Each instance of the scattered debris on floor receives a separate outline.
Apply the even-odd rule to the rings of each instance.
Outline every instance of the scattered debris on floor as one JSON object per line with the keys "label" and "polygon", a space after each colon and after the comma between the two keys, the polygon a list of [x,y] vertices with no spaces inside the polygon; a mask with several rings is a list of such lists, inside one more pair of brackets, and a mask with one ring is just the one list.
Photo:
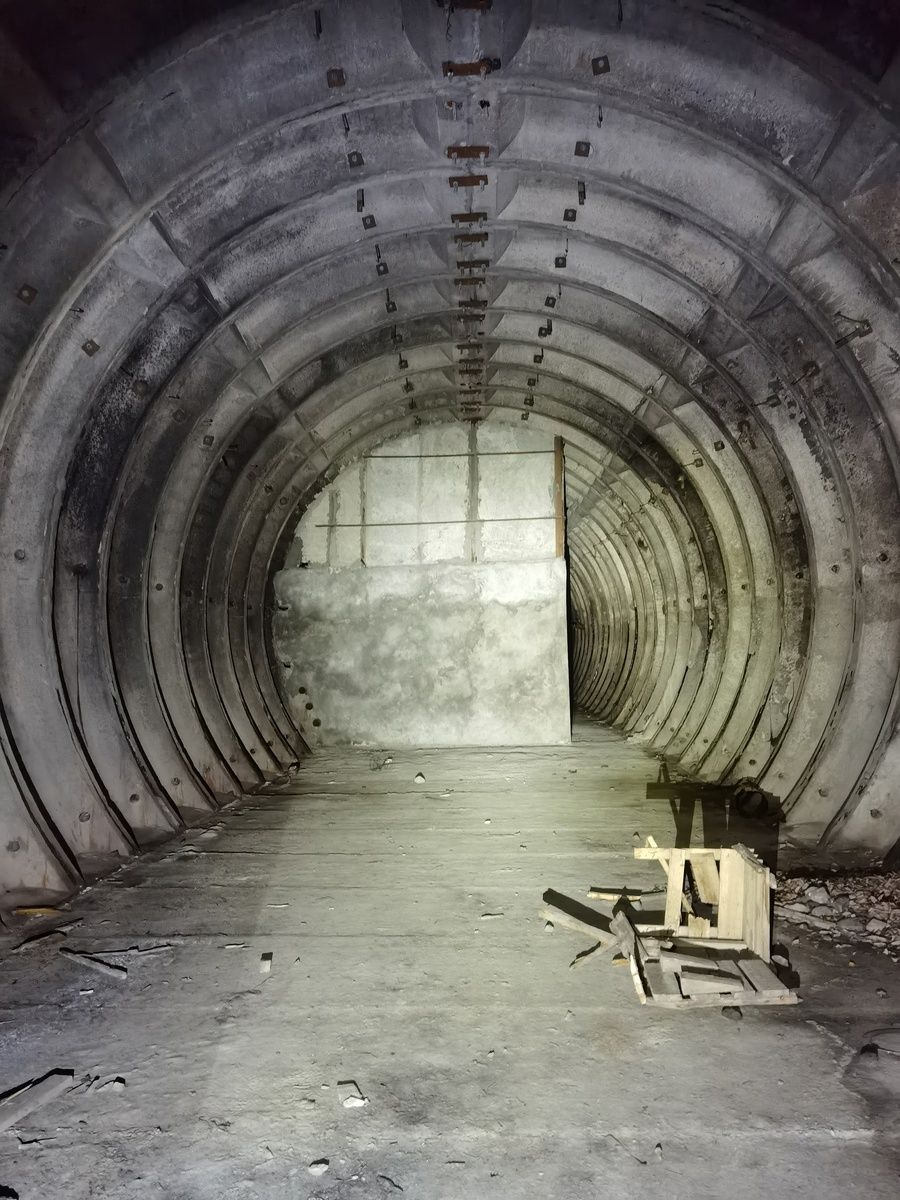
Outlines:
{"label": "scattered debris on floor", "polygon": [[29,1114],[50,1103],[64,1092],[71,1089],[74,1079],[74,1070],[54,1070],[42,1077],[28,1082],[0,1099],[0,1132],[8,1130]]}
{"label": "scattered debris on floor", "polygon": [[662,892],[625,888],[590,888],[588,896],[615,905],[609,916],[552,890],[545,893],[540,914],[546,921],[591,936],[596,943],[569,963],[573,969],[617,946],[622,956],[612,961],[628,962],[639,1002],[675,1007],[797,1004],[797,992],[783,984],[771,966],[770,896],[775,880],[758,856],[742,845],[729,848],[664,848],[648,837],[644,845],[633,849],[635,859],[658,861],[667,877],[664,912],[657,914],[643,911],[643,900],[662,896]]}
{"label": "scattered debris on floor", "polygon": [[343,1107],[348,1108],[361,1107],[366,1106],[369,1102],[367,1097],[365,1097],[355,1080],[344,1080],[337,1083],[338,1093],[339,1098]]}
{"label": "scattered debris on floor", "polygon": [[802,924],[814,930],[826,940],[841,942],[860,942],[881,950],[897,961],[900,956],[900,872],[880,874],[855,874],[845,873],[807,877],[792,877],[781,880],[777,889],[775,912],[779,917]]}
{"label": "scattered debris on floor", "polygon": [[129,975],[126,967],[110,963],[84,952],[72,950],[63,946],[59,946],[59,953],[86,968],[113,978],[124,979]]}

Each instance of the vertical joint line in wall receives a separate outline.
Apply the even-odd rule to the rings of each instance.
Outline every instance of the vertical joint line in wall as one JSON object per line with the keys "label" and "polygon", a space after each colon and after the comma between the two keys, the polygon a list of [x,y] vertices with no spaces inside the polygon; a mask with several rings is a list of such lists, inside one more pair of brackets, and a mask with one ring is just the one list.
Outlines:
{"label": "vertical joint line in wall", "polygon": [[563,438],[558,436],[554,440],[554,493],[556,540],[555,552],[558,559],[565,556],[565,516],[564,493],[564,463]]}
{"label": "vertical joint line in wall", "polygon": [[366,523],[367,519],[366,512],[367,463],[365,455],[362,459],[359,477],[360,481],[360,564],[366,566]]}
{"label": "vertical joint line in wall", "polygon": [[326,563],[330,568],[333,564],[335,530],[338,520],[338,503],[337,488],[333,487],[329,493],[329,502],[328,525],[326,537]]}
{"label": "vertical joint line in wall", "polygon": [[[420,429],[417,436],[418,454],[416,461],[417,472],[416,483],[417,490],[416,503],[416,512],[421,522],[423,511],[423,485],[424,479],[423,436]],[[424,560],[423,543],[426,535],[424,526],[420,524],[417,529],[416,546],[416,561],[420,566]]]}
{"label": "vertical joint line in wall", "polygon": [[481,555],[481,531],[479,519],[479,482],[477,426],[471,423],[468,435],[468,456],[467,460],[468,472],[466,540],[465,552],[468,562],[478,562]]}

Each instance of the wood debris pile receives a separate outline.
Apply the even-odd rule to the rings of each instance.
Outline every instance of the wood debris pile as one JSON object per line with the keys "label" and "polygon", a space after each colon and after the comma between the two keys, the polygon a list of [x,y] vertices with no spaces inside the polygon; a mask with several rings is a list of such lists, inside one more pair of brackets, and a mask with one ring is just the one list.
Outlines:
{"label": "wood debris pile", "polygon": [[673,1008],[789,1004],[798,1003],[797,993],[781,981],[770,965],[770,912],[773,877],[758,857],[744,846],[720,849],[700,848],[662,848],[649,837],[645,846],[634,849],[635,858],[657,860],[666,873],[665,908],[654,921],[648,912],[638,913],[633,905],[653,895],[636,890],[591,888],[589,898],[611,901],[615,906],[609,916],[553,891],[545,893],[542,914],[546,920],[594,937],[596,944],[569,964],[574,968],[616,946],[628,963],[639,1001]]}

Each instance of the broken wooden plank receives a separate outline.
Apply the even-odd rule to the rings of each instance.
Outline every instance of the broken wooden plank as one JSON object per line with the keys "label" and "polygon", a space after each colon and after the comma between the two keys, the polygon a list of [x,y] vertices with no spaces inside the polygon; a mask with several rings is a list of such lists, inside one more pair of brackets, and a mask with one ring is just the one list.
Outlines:
{"label": "broken wooden plank", "polygon": [[577,969],[584,965],[585,962],[592,961],[599,961],[611,949],[617,944],[615,941],[606,942],[598,941],[595,945],[579,953],[569,964],[569,969]]}
{"label": "broken wooden plank", "polygon": [[7,1130],[31,1113],[49,1103],[74,1084],[74,1070],[55,1070],[39,1079],[32,1081],[16,1091],[0,1102],[0,1132]]}

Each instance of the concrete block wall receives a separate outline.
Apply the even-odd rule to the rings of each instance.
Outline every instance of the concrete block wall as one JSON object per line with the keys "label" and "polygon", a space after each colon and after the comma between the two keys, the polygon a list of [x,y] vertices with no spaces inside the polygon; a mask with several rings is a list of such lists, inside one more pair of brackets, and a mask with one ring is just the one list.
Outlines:
{"label": "concrete block wall", "polygon": [[561,501],[557,458],[562,452],[553,436],[500,422],[440,424],[374,447],[362,460],[349,465],[311,503],[301,518],[283,570],[274,578],[277,603],[275,644],[283,691],[298,725],[312,744],[417,745],[531,745],[568,742],[570,729],[566,611],[566,565],[560,550]]}

